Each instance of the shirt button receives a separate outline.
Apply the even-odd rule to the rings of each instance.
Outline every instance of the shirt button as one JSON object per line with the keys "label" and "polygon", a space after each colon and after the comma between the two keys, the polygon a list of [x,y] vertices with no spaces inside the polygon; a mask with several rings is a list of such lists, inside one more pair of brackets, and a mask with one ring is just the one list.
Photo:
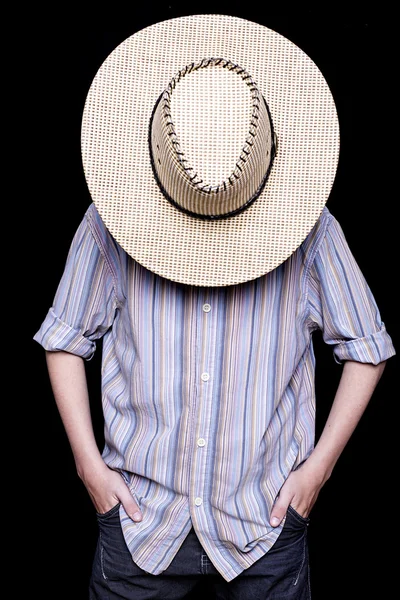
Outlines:
{"label": "shirt button", "polygon": [[201,374],[201,379],[204,381],[208,381],[210,377],[209,373],[205,373],[207,372]]}
{"label": "shirt button", "polygon": [[202,498],[198,497],[196,498],[195,499],[195,505],[200,506],[202,503]]}
{"label": "shirt button", "polygon": [[210,304],[207,303],[203,305],[203,311],[207,313],[210,312],[211,308]]}
{"label": "shirt button", "polygon": [[206,445],[204,444],[206,443],[204,438],[199,438],[197,442],[198,446],[202,447],[202,446]]}

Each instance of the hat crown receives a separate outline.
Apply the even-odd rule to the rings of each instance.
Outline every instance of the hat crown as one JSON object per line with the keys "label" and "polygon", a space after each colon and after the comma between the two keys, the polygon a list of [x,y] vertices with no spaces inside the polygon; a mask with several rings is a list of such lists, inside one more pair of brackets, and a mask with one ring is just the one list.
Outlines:
{"label": "hat crown", "polygon": [[[197,180],[202,180],[209,188],[223,187],[223,182],[228,180],[236,168],[236,164],[244,146],[246,138],[249,134],[249,126],[254,108],[250,87],[237,77],[233,77],[229,69],[207,68],[200,68],[194,73],[186,75],[176,86],[170,97],[170,111],[180,149],[184,154],[185,165],[192,167],[198,175]],[[258,112],[258,100],[255,100],[255,107]],[[254,134],[255,127],[251,127]]]}
{"label": "hat crown", "polygon": [[154,173],[163,193],[176,207],[195,216],[206,218],[221,218],[232,215],[245,208],[258,196],[266,181],[274,154],[273,129],[267,105],[251,75],[243,68],[224,58],[209,58],[185,66],[170,81],[167,87],[158,100],[152,115],[149,137]]}

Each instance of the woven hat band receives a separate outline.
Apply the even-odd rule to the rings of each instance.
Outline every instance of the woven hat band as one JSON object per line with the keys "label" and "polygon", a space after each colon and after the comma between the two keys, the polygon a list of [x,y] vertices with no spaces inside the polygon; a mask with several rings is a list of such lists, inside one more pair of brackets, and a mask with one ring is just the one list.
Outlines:
{"label": "woven hat band", "polygon": [[267,104],[251,75],[244,69],[230,61],[222,58],[209,58],[185,66],[171,80],[154,107],[149,130],[149,143],[154,175],[160,188],[168,200],[185,212],[206,219],[221,218],[235,214],[243,210],[255,200],[263,188],[269,173],[275,152],[274,136],[272,122]]}

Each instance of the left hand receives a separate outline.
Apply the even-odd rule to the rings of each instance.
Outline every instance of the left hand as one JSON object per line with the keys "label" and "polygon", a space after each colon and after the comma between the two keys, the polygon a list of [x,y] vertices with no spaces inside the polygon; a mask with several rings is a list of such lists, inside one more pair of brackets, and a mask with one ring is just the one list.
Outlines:
{"label": "left hand", "polygon": [[302,517],[307,518],[311,510],[317,499],[318,495],[326,480],[323,474],[314,469],[311,465],[307,466],[307,461],[296,470],[291,472],[281,489],[271,514],[271,520],[270,522],[273,527],[277,527],[281,522],[285,515],[290,504]]}

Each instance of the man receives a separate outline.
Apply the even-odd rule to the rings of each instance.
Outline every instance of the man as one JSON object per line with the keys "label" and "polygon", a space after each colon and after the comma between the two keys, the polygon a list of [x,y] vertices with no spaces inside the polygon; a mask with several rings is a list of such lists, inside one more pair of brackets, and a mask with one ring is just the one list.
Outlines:
{"label": "man", "polygon": [[[328,87],[314,63],[293,44],[265,27],[232,17],[202,15],[171,20],[140,31],[118,47],[103,64],[90,89],[83,118],[82,151],[86,178],[93,200],[76,232],[54,303],[35,338],[45,348],[54,395],[72,447],[78,471],[96,507],[100,531],[90,587],[91,598],[184,598],[200,577],[209,575],[220,598],[309,598],[307,530],[310,511],[363,412],[394,349],[372,295],[348,247],[340,225],[325,206],[337,166],[339,136],[336,112]],[[338,361],[344,362],[343,375],[325,429],[314,449],[314,358],[311,333],[319,328]],[[92,430],[83,359],[91,359],[98,338],[103,338],[102,388],[106,446],[100,455]],[[269,58],[260,62],[260,51]]]}

